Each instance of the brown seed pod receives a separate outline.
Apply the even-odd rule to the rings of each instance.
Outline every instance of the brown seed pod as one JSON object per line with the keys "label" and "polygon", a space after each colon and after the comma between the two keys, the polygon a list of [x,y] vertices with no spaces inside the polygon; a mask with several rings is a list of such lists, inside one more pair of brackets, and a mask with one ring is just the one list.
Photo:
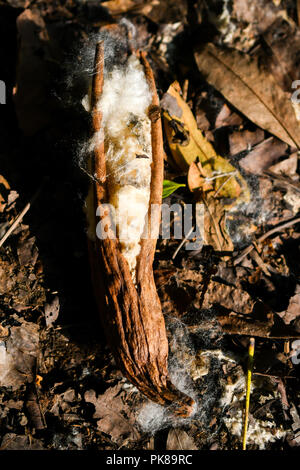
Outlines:
{"label": "brown seed pod", "polygon": [[[136,266],[136,283],[132,278],[127,261],[121,252],[118,238],[93,239],[89,238],[89,252],[93,283],[102,322],[110,348],[121,371],[142,393],[155,402],[173,407],[175,413],[181,416],[189,416],[193,410],[194,400],[175,388],[169,379],[167,366],[168,354],[168,344],[164,319],[154,280],[152,267],[159,228],[160,209],[162,197],[163,169],[163,147],[161,121],[159,109],[159,102],[152,70],[146,58],[146,53],[136,53],[143,67],[152,96],[152,102],[148,110],[148,116],[151,122],[151,135],[152,157],[149,207],[154,207],[155,211],[148,211],[146,224],[151,225],[151,236],[140,241],[141,247]],[[94,162],[90,169],[95,176],[87,201],[87,209],[90,228],[95,229],[96,223],[95,218],[96,208],[102,208],[100,219],[110,220],[104,205],[108,200],[108,194],[104,142],[96,145],[94,152]],[[101,96],[104,80],[103,76],[104,64],[104,42],[97,43],[95,58],[95,71],[92,89],[92,113],[94,132],[100,132],[102,116],[96,105]]]}

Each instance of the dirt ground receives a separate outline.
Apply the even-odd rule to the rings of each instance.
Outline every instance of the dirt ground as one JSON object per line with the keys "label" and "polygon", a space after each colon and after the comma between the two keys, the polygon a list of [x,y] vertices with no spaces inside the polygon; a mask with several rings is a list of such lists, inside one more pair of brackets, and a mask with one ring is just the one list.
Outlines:
{"label": "dirt ground", "polygon": [[[168,450],[183,449],[240,450],[245,398],[249,337],[256,338],[247,449],[298,450],[300,443],[299,391],[300,299],[299,240],[300,236],[299,131],[300,109],[294,98],[300,78],[300,3],[292,0],[152,0],[123,0],[103,2],[88,0],[0,0],[0,79],[6,84],[6,103],[0,105],[0,449],[89,450],[145,449]],[[83,107],[85,65],[101,27],[119,21],[132,33],[135,48],[145,50],[155,75],[163,117],[169,112],[170,85],[178,81],[182,91],[178,94],[190,109],[202,138],[212,158],[193,167],[193,154],[189,152],[190,135],[177,126],[173,143],[164,120],[165,179],[180,184],[163,198],[167,205],[200,202],[199,178],[202,186],[201,199],[208,211],[203,224],[208,237],[204,245],[190,251],[176,238],[158,240],[154,266],[156,284],[166,322],[170,349],[169,368],[173,383],[196,400],[197,409],[190,419],[174,418],[168,410],[149,401],[119,373],[105,338],[92,291],[87,250],[85,215],[83,209],[89,181],[79,152],[89,133],[89,118]],[[233,182],[229,194],[217,189],[204,171],[216,161]],[[29,202],[29,209],[3,244],[3,237]],[[187,110],[181,120],[188,123]]]}

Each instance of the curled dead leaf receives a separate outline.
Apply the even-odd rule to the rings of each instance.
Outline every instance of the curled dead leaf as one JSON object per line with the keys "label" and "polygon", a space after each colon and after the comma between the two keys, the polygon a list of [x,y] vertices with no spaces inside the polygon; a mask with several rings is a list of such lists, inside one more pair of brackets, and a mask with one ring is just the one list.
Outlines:
{"label": "curled dead leaf", "polygon": [[257,58],[234,50],[226,50],[209,43],[203,48],[195,52],[195,57],[199,71],[203,74],[208,83],[215,87],[226,99],[250,120],[260,127],[266,130],[288,144],[299,148],[300,144],[299,131],[299,123],[297,122],[289,94],[283,91],[275,81],[272,76],[260,67]]}

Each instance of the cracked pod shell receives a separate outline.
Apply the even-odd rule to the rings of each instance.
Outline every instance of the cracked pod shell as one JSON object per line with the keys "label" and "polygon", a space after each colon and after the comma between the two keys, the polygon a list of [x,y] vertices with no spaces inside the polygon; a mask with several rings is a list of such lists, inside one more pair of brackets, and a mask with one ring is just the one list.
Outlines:
{"label": "cracked pod shell", "polygon": [[[141,249],[137,258],[136,273],[136,285],[132,279],[128,264],[120,250],[118,239],[108,237],[104,239],[88,239],[90,261],[93,285],[102,323],[108,342],[118,366],[122,372],[142,393],[155,402],[164,405],[171,406],[174,412],[181,416],[189,416],[193,410],[194,400],[175,388],[168,376],[168,343],[164,319],[153,276],[153,262],[158,234],[161,208],[163,177],[163,143],[159,102],[152,70],[146,58],[146,54],[142,52],[137,55],[143,67],[152,96],[152,102],[147,112],[151,122],[151,135],[152,155],[150,193],[149,207],[155,207],[156,211],[148,211],[145,222],[151,229],[151,238],[141,239]],[[106,223],[109,216],[103,204],[108,203],[104,140],[94,149],[94,161],[90,163],[90,169],[96,180],[92,181],[87,203],[89,226],[96,230],[95,214],[98,207],[102,208],[100,218],[105,217]],[[92,89],[92,115],[94,132],[100,132],[102,116],[97,106],[97,102],[102,93],[104,61],[104,42],[97,43],[95,58],[95,70]]]}

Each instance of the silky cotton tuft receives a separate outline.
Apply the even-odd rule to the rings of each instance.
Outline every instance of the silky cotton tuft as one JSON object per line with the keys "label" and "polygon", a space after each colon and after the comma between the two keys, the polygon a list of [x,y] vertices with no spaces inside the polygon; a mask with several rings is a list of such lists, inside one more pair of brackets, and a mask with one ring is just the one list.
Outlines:
{"label": "silky cotton tuft", "polygon": [[133,280],[135,281],[136,260],[141,248],[140,244],[149,203],[150,193],[152,151],[151,144],[151,123],[147,113],[152,100],[152,96],[146,79],[143,67],[135,55],[131,55],[124,66],[116,66],[109,71],[105,71],[102,95],[97,104],[98,109],[102,115],[102,126],[101,131],[95,134],[90,142],[90,151],[104,139],[108,196],[108,202],[114,206],[114,220],[120,244],[121,251],[128,263]]}

